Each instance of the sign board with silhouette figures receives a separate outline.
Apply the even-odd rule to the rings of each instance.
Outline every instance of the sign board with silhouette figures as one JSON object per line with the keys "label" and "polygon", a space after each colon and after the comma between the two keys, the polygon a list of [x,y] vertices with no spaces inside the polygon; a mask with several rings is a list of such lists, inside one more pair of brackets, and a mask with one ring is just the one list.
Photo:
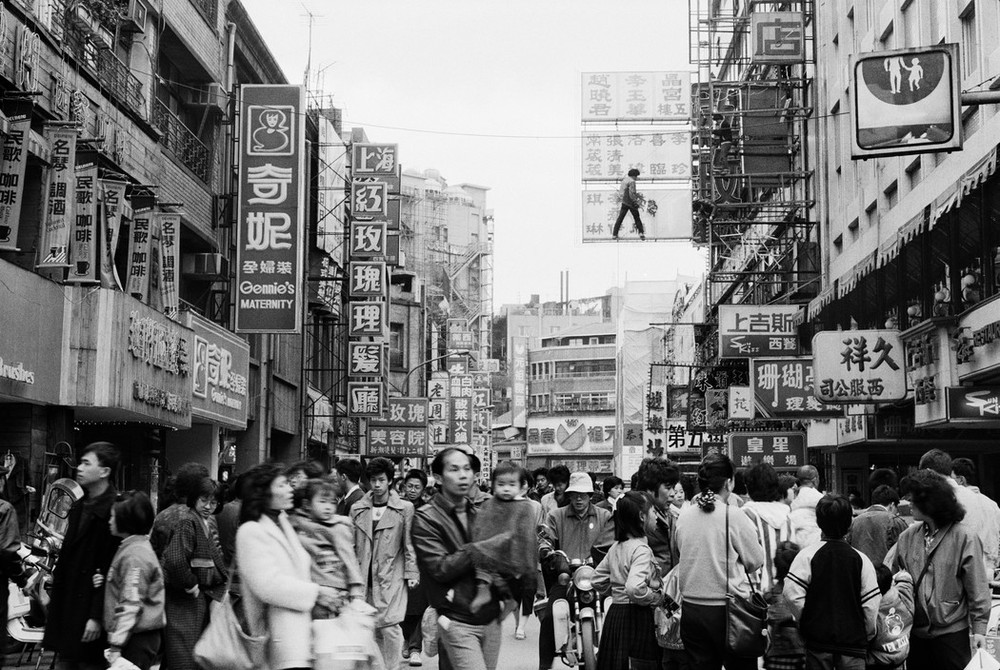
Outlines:
{"label": "sign board with silhouette figures", "polygon": [[[662,185],[644,185],[640,178],[637,187],[640,203],[638,210],[646,241],[691,239],[692,234],[692,204],[690,186],[667,187]],[[589,189],[582,192],[583,242],[613,242],[614,225],[621,209],[621,196],[619,190],[615,189]],[[640,236],[634,225],[634,217],[630,212],[626,212],[619,231],[619,241],[640,241]]]}
{"label": "sign board with silhouette figures", "polygon": [[877,156],[900,155],[961,150],[962,146],[960,106],[959,46],[952,43],[927,47],[902,49],[854,55],[851,59],[853,110],[852,159],[862,159]]}

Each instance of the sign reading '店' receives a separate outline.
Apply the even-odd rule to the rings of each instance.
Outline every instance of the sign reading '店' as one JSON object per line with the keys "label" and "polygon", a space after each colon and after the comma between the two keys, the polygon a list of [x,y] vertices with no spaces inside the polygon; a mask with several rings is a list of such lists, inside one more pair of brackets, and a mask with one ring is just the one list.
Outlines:
{"label": "sign reading '\u5e97'", "polygon": [[304,110],[304,91],[302,86],[242,85],[238,215],[235,331],[240,332],[271,333],[298,333],[301,328],[301,309],[303,250],[304,130],[301,116]]}

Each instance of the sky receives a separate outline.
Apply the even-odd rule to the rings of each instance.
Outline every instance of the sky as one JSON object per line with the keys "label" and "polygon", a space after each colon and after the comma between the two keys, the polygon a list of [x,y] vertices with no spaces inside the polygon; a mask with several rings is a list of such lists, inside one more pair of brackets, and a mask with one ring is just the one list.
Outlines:
{"label": "sky", "polygon": [[527,302],[533,293],[545,300],[558,300],[560,271],[569,270],[570,298],[594,297],[626,281],[667,279],[704,273],[704,254],[685,242],[581,243],[581,76],[583,72],[688,70],[688,0],[487,0],[241,0],[291,83],[302,83],[310,57],[308,12],[313,14],[310,88],[319,89],[344,111],[344,127],[364,126],[371,142],[399,143],[399,159],[405,169],[438,169],[449,184],[471,183],[490,187],[486,204],[494,213],[494,306]]}

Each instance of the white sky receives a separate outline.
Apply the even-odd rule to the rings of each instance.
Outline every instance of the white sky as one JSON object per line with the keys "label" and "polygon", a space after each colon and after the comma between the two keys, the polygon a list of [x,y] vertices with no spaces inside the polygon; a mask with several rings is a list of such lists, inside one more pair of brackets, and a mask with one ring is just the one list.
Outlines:
{"label": "white sky", "polygon": [[688,69],[688,0],[241,0],[290,81],[301,84],[308,55],[308,10],[314,14],[312,61],[313,81],[344,111],[345,127],[364,126],[372,142],[398,142],[400,161],[407,169],[437,168],[450,184],[467,182],[491,187],[487,200],[495,215],[494,304],[527,302],[534,292],[546,300],[558,299],[560,270],[570,270],[570,298],[593,297],[626,280],[672,279],[676,274],[702,274],[705,256],[686,243],[581,244],[580,88],[582,71],[644,71]]}

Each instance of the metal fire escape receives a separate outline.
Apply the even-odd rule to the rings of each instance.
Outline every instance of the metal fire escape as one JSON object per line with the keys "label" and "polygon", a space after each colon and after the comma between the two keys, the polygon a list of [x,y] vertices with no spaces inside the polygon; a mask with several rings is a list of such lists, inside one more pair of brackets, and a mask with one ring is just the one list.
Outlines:
{"label": "metal fire escape", "polygon": [[[718,304],[734,303],[804,303],[818,291],[818,224],[815,218],[813,172],[808,151],[809,124],[812,120],[814,57],[814,1],[765,2],[730,0],[689,0],[691,61],[697,66],[694,88],[694,198],[696,240],[710,247],[706,302],[711,322]],[[758,21],[777,16],[771,12],[779,12],[803,33],[800,62],[792,64],[777,64],[755,60],[750,37],[755,13]]]}

